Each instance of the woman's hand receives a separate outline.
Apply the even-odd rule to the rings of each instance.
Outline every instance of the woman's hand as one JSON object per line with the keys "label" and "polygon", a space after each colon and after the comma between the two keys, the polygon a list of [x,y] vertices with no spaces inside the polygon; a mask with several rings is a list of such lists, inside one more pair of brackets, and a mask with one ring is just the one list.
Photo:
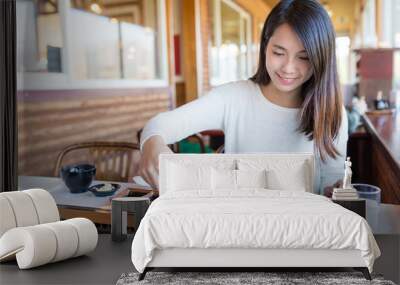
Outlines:
{"label": "woman's hand", "polygon": [[148,139],[143,145],[142,154],[139,167],[139,174],[148,184],[152,186],[153,189],[159,189],[159,183],[158,179],[159,173],[159,155],[162,153],[174,153],[170,149],[164,142],[161,136],[153,136]]}
{"label": "woman's hand", "polygon": [[332,197],[334,187],[335,188],[340,188],[344,185],[341,184],[343,184],[342,180],[337,180],[332,186],[328,186],[324,188],[324,195],[330,198]]}

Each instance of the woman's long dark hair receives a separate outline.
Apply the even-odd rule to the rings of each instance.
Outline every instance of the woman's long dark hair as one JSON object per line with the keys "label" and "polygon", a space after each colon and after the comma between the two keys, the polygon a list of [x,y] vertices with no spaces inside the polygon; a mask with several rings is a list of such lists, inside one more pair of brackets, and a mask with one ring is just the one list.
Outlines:
{"label": "woman's long dark hair", "polygon": [[333,142],[338,135],[342,119],[342,97],[338,80],[335,50],[335,32],[328,14],[319,2],[312,0],[282,0],[273,9],[266,19],[262,32],[261,39],[258,70],[250,79],[254,82],[263,85],[269,84],[271,80],[266,68],[266,50],[269,40],[278,26],[285,23],[291,26],[300,39],[308,55],[313,72],[312,77],[303,84],[301,94],[303,101],[300,116],[300,124],[298,130],[306,135],[309,140],[314,140],[314,145],[322,160],[325,161],[326,154],[334,159],[339,153]]}

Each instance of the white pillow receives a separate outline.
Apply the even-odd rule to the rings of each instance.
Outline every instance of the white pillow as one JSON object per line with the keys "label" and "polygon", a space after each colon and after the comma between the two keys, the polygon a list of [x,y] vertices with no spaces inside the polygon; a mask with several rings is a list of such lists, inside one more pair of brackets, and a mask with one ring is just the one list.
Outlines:
{"label": "white pillow", "polygon": [[167,180],[167,187],[168,191],[181,191],[197,189],[211,189],[211,182],[210,167],[190,166],[186,166],[183,164],[179,164],[170,162],[167,167],[168,167],[167,171],[168,175]]}
{"label": "white pillow", "polygon": [[218,169],[212,168],[211,172],[212,190],[225,189],[236,190],[242,188],[267,188],[266,174],[266,170],[236,170]]}
{"label": "white pillow", "polygon": [[306,163],[301,163],[303,164],[296,165],[296,167],[286,169],[283,171],[273,169],[267,170],[266,176],[267,176],[267,189],[279,190],[302,191],[307,191],[308,183],[308,177],[306,169]]}
{"label": "white pillow", "polygon": [[236,170],[237,180],[237,187],[240,188],[267,188],[267,181],[266,170],[264,169],[262,170]]}
{"label": "white pillow", "polygon": [[225,169],[221,169],[211,168],[211,176],[212,186],[211,186],[213,190],[220,189],[226,189],[235,190],[236,188],[236,170]]}

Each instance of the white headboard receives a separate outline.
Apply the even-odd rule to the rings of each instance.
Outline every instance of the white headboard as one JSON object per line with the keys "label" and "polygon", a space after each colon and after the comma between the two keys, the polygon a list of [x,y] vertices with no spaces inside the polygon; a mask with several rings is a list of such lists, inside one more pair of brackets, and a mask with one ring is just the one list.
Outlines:
{"label": "white headboard", "polygon": [[250,154],[160,154],[159,161],[159,193],[161,195],[167,192],[167,188],[168,174],[167,170],[171,162],[172,163],[182,165],[186,167],[197,166],[207,166],[228,169],[238,169],[238,167],[249,169],[255,169],[261,165],[263,168],[277,170],[283,173],[294,164],[300,163],[304,163],[307,177],[303,178],[307,181],[306,191],[311,193],[313,192],[314,172],[314,155],[311,153],[254,153]]}

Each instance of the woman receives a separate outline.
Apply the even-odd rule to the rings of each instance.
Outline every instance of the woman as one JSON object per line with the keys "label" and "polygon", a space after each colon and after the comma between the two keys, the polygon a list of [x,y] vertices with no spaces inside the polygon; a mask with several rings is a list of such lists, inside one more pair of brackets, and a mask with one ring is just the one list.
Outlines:
{"label": "woman", "polygon": [[271,12],[267,18],[262,30],[258,71],[250,79],[226,84],[213,89],[209,94],[172,111],[159,114],[148,122],[143,131],[141,139],[142,159],[140,169],[141,176],[151,185],[158,188],[158,154],[171,152],[167,145],[180,140],[194,133],[209,129],[222,129],[225,134],[225,153],[265,152],[314,152],[316,156],[316,167],[314,193],[324,192],[329,196],[333,186],[337,186],[343,175],[343,164],[345,160],[347,139],[347,120],[338,81],[335,52],[335,33],[328,14],[316,0],[282,0]]}

